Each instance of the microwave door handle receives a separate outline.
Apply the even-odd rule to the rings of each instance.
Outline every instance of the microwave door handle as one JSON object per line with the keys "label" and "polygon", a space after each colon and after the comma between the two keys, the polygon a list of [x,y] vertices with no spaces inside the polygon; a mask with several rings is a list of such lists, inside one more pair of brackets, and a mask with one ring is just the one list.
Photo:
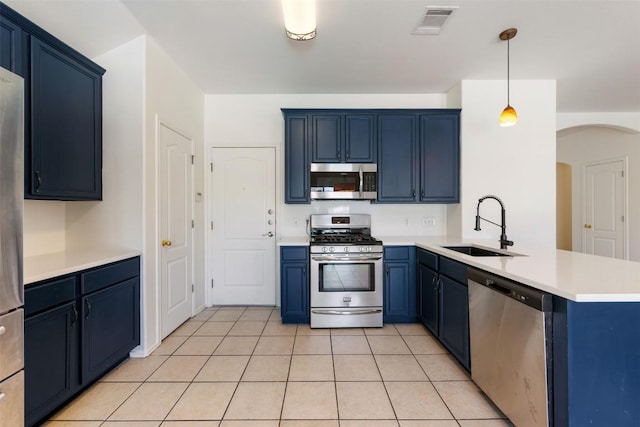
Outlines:
{"label": "microwave door handle", "polygon": [[359,167],[359,188],[360,198],[363,198],[363,167],[361,164]]}

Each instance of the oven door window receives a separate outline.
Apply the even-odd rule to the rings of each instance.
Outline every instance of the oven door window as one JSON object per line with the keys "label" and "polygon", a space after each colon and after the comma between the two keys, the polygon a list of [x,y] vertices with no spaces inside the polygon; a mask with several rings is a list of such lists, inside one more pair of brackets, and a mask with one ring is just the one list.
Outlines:
{"label": "oven door window", "polygon": [[375,291],[374,268],[374,263],[321,263],[319,266],[319,292],[369,291]]}

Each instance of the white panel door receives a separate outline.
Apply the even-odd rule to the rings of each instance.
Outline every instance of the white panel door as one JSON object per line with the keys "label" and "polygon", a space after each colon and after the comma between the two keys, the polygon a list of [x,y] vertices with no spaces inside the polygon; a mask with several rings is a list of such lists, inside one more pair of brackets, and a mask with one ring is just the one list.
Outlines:
{"label": "white panel door", "polygon": [[158,129],[160,152],[160,212],[161,266],[161,317],[162,337],[165,337],[192,316],[192,258],[193,254],[192,233],[192,184],[192,160],[193,140],[159,121]]}
{"label": "white panel door", "polygon": [[211,300],[214,305],[275,305],[275,150],[271,148],[212,148],[212,190],[211,199],[212,225],[211,257],[212,289]]}
{"label": "white panel door", "polygon": [[586,253],[622,259],[626,259],[625,242],[625,227],[624,220],[626,196],[624,173],[624,162],[620,160],[609,162],[589,165],[585,166],[585,211],[583,229],[584,248]]}

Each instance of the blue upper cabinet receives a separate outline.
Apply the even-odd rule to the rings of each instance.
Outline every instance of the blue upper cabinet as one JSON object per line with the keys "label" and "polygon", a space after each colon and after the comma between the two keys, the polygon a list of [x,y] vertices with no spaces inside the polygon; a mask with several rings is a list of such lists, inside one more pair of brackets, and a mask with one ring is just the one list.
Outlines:
{"label": "blue upper cabinet", "polygon": [[25,80],[25,198],[49,200],[102,200],[102,77],[104,69],[5,5],[0,2],[0,65],[23,76]]}
{"label": "blue upper cabinet", "polygon": [[459,199],[459,110],[412,110],[405,110],[406,114],[378,115],[378,202],[389,203],[457,203]]}
{"label": "blue upper cabinet", "polygon": [[23,33],[21,27],[0,14],[0,66],[14,73],[24,77],[23,70],[23,63],[22,40]]}
{"label": "blue upper cabinet", "polygon": [[331,110],[309,109],[282,109],[285,120],[285,203],[310,203],[309,192],[309,163],[377,163],[378,168],[377,203],[457,203],[459,199],[459,109],[431,109],[427,110],[403,109],[339,109]]}
{"label": "blue upper cabinet", "polygon": [[378,116],[378,202],[401,203],[416,201],[416,188],[418,184],[417,157],[417,116],[413,114],[388,114]]}
{"label": "blue upper cabinet", "polygon": [[311,112],[311,151],[312,163],[371,163],[375,161],[375,114],[325,113]]}
{"label": "blue upper cabinet", "polygon": [[339,163],[343,155],[342,119],[342,115],[312,115],[311,134],[311,141],[312,163]]}
{"label": "blue upper cabinet", "polygon": [[344,119],[345,136],[344,139],[344,162],[351,163],[372,163],[376,161],[376,116],[373,114],[345,114]]}
{"label": "blue upper cabinet", "polygon": [[459,112],[445,114],[424,114],[420,116],[420,201],[434,203],[457,203],[459,199]]}
{"label": "blue upper cabinet", "polygon": [[310,163],[309,158],[309,116],[306,114],[291,113],[283,110],[285,122],[285,202],[290,204],[299,203],[310,203],[309,184]]}
{"label": "blue upper cabinet", "polygon": [[32,101],[31,124],[31,160],[30,165],[25,161],[25,170],[30,169],[30,183],[26,197],[38,199],[79,200],[100,200],[102,196],[102,128],[101,75],[84,66],[48,44],[31,36],[31,97]]}

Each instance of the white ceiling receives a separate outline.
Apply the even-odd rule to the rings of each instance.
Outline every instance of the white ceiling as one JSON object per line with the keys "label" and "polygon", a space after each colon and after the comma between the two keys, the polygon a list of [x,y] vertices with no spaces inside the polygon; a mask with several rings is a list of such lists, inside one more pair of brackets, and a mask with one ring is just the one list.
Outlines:
{"label": "white ceiling", "polygon": [[[511,41],[511,79],[557,79],[557,109],[561,112],[640,112],[640,0],[544,1],[505,0],[501,1],[470,0],[464,1],[436,0],[317,0],[318,38],[307,42],[295,42],[285,38],[280,0],[2,0],[7,4],[89,57],[95,57],[143,33],[151,35],[205,93],[443,93],[462,79],[506,79],[506,44],[497,38],[505,28],[516,27],[519,35]],[[439,36],[410,35],[428,6],[454,5],[459,7]]]}

